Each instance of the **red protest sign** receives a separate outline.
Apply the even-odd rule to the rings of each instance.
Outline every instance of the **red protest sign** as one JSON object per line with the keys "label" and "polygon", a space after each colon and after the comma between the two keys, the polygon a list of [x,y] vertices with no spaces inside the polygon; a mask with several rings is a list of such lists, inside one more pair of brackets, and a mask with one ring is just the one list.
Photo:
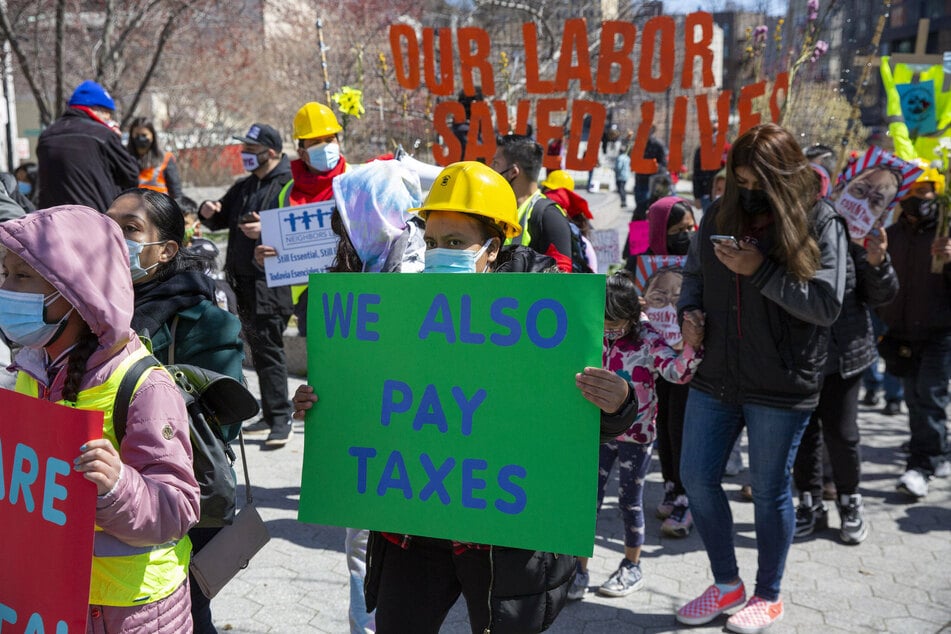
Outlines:
{"label": "red protest sign", "polygon": [[94,484],[71,468],[85,441],[102,436],[103,416],[101,412],[74,409],[16,393],[0,389],[0,511],[0,524],[3,528],[3,538],[0,542],[0,626],[4,632],[84,632],[87,618],[97,492]]}

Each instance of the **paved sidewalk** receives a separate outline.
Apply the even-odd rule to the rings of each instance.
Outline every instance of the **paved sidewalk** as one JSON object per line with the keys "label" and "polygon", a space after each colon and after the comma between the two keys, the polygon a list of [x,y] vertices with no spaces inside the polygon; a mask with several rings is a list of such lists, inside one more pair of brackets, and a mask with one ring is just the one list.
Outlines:
{"label": "paved sidewalk", "polygon": [[[852,547],[839,544],[834,529],[792,546],[784,582],[785,618],[773,632],[951,632],[951,573],[951,479],[933,480],[929,497],[913,505],[893,489],[905,462],[897,449],[908,436],[907,415],[888,417],[864,408],[860,414],[863,437],[863,493],[872,531],[866,543]],[[348,575],[343,549],[344,529],[297,523],[296,518],[303,444],[299,434],[289,446],[276,451],[262,451],[259,439],[247,446],[255,498],[271,532],[272,541],[212,604],[219,630],[237,632],[348,632]],[[659,466],[655,458],[646,488],[647,538],[642,559],[646,582],[642,589],[625,598],[609,599],[590,593],[581,601],[567,606],[549,631],[556,633],[610,633],[667,632],[680,629],[673,616],[676,607],[701,592],[711,581],[707,558],[696,533],[683,540],[662,538],[653,511],[663,494]],[[598,523],[594,557],[590,563],[592,590],[609,576],[623,555],[622,523],[617,507],[615,476]],[[748,473],[724,481],[732,500],[741,572],[751,588],[756,574],[752,503],[739,502],[736,494]],[[629,212],[620,210],[616,193],[587,194],[599,228],[624,228]],[[458,603],[441,631],[452,634],[469,634],[464,608]],[[698,632],[722,632],[725,617],[706,626],[686,629]],[[829,515],[833,528],[839,527],[835,510]],[[292,392],[302,379],[291,379]]]}
{"label": "paved sidewalk", "polygon": [[[872,530],[867,542],[855,547],[838,544],[834,529],[792,546],[784,582],[785,618],[772,632],[951,632],[951,479],[933,479],[929,497],[913,505],[893,488],[905,464],[898,448],[908,436],[907,415],[888,417],[862,407],[863,480],[861,489]],[[264,452],[261,437],[247,442],[248,458],[255,500],[273,539],[212,603],[219,632],[254,633],[348,633],[349,579],[343,550],[344,528],[302,524],[296,520],[303,448],[301,424],[295,424],[295,438],[286,448]],[[645,587],[625,598],[611,599],[592,594],[567,606],[549,632],[558,633],[608,634],[670,631],[723,632],[725,617],[703,627],[681,628],[672,617],[677,606],[701,592],[711,581],[707,559],[697,534],[681,540],[662,538],[653,512],[663,492],[656,458],[646,485],[647,540],[642,553]],[[615,476],[598,523],[594,557],[590,564],[592,589],[604,581],[623,557],[622,523],[617,507]],[[725,480],[735,518],[741,573],[751,588],[756,568],[752,504],[739,502],[736,495],[747,473]],[[620,210],[616,193],[589,194],[597,228],[624,227],[629,212]],[[441,631],[451,634],[469,634],[464,608],[457,603]],[[11,378],[0,371],[0,386],[11,386]],[[0,344],[0,363],[8,359],[6,347]],[[829,515],[833,528],[839,527],[835,510]],[[256,376],[248,371],[249,382],[256,391]],[[291,392],[304,380],[292,377]]]}

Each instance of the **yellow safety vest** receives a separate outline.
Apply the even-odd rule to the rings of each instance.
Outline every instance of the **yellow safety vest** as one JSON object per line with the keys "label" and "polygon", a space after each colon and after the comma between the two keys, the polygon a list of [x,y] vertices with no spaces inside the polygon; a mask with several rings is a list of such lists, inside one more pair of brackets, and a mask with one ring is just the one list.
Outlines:
{"label": "yellow safety vest", "polygon": [[[186,579],[192,544],[187,536],[177,541],[154,546],[138,547],[131,546],[104,532],[96,525],[89,604],[127,607],[155,602],[172,594]],[[105,383],[80,392],[75,403],[59,400],[59,404],[86,410],[97,410],[104,412],[103,435],[119,450],[113,426],[112,411],[115,398],[121,380],[132,364],[150,353],[143,346],[123,361]],[[37,380],[23,372],[17,374],[16,391],[37,398],[39,391]],[[147,371],[136,386],[137,390],[147,375]]]}
{"label": "yellow safety vest", "polygon": [[522,228],[522,233],[516,238],[506,238],[504,245],[519,244],[526,247],[530,245],[531,241],[531,236],[529,228],[529,221],[531,217],[535,202],[544,195],[540,190],[536,190],[529,198],[518,207],[517,212],[518,221]]}

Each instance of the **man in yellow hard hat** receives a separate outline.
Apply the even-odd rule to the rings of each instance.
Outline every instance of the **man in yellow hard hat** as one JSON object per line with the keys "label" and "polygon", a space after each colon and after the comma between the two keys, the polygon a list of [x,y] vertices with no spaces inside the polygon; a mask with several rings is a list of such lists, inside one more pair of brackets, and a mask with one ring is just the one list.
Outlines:
{"label": "man in yellow hard hat", "polygon": [[279,195],[279,207],[286,207],[330,200],[333,195],[331,184],[333,179],[347,170],[347,163],[340,151],[338,133],[342,131],[342,127],[331,109],[326,105],[316,102],[308,102],[297,111],[293,123],[293,135],[296,140],[299,158],[291,162],[293,180],[286,185]]}

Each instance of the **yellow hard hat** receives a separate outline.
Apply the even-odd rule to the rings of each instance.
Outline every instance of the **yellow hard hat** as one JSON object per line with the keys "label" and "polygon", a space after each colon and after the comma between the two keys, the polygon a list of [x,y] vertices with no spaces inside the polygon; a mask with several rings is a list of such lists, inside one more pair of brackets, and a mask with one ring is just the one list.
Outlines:
{"label": "yellow hard hat", "polygon": [[293,121],[293,135],[295,139],[310,139],[334,135],[340,132],[342,128],[332,110],[328,107],[317,102],[308,102],[298,110]]}
{"label": "yellow hard hat", "polygon": [[499,173],[482,163],[475,161],[462,161],[450,165],[443,169],[436,178],[422,206],[408,211],[416,213],[425,220],[430,211],[451,211],[482,216],[493,220],[503,228],[507,238],[513,238],[521,234],[522,229],[518,222],[518,207],[514,192],[509,184]]}
{"label": "yellow hard hat", "polygon": [[916,159],[915,164],[923,171],[915,181],[916,183],[925,182],[929,182],[933,183],[936,195],[941,195],[945,189],[945,178],[938,168],[933,166],[922,159]]}
{"label": "yellow hard hat", "polygon": [[552,190],[557,189],[565,189],[573,191],[575,186],[573,177],[563,170],[555,170],[550,172],[549,172],[545,180],[540,183],[542,187]]}

